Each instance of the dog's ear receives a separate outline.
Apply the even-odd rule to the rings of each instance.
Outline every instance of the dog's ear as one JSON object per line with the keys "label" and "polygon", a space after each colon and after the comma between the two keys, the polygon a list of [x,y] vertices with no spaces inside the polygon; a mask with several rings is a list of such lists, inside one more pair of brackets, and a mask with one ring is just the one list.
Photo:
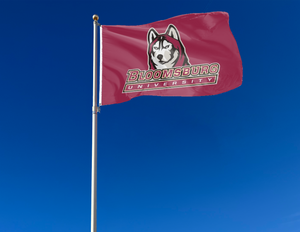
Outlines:
{"label": "dog's ear", "polygon": [[177,40],[179,40],[179,34],[175,26],[171,24],[170,24],[167,29],[166,34],[173,38]]}
{"label": "dog's ear", "polygon": [[158,34],[156,30],[152,28],[148,31],[148,41],[150,45],[156,38],[157,38]]}

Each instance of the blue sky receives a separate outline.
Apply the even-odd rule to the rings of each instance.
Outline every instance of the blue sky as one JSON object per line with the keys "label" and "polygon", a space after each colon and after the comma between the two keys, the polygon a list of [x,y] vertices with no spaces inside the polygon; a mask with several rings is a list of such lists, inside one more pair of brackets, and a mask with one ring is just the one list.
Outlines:
{"label": "blue sky", "polygon": [[102,25],[138,25],[168,18],[181,14],[217,11],[227,11],[230,17],[230,26],[239,48],[243,63],[243,85],[237,89],[215,96],[186,98],[143,96],[124,103],[102,107],[98,128],[98,231],[105,232],[183,232],[300,232],[300,128],[299,87],[300,83],[298,71],[300,46],[299,15],[300,1],[219,1],[215,0],[181,1],[111,1],[0,1],[0,95],[1,103],[0,126],[0,232],[81,232],[90,230],[91,127],[92,85],[92,64],[93,14],[98,14]]}

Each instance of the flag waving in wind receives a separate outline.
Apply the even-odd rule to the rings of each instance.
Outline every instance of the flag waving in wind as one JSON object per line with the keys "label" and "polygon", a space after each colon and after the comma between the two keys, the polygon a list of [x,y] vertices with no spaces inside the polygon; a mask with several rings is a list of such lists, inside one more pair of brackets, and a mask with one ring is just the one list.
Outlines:
{"label": "flag waving in wind", "polygon": [[101,33],[101,69],[102,69],[100,105],[106,105],[124,102],[136,97],[144,95],[167,96],[202,96],[219,94],[236,88],[242,84],[242,63],[237,45],[229,27],[229,15],[224,12],[211,12],[213,13],[191,14],[183,15],[152,23],[138,26],[102,26]]}

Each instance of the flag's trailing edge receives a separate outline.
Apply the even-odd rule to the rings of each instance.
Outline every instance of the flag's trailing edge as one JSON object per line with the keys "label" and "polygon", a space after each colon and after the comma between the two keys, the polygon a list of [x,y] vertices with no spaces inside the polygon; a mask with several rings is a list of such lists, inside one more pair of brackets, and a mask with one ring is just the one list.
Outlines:
{"label": "flag's trailing edge", "polygon": [[213,12],[211,13],[187,14],[148,24],[136,26],[101,26],[100,35],[100,63],[100,79],[101,86],[100,91],[101,105],[106,105],[124,102],[136,97],[143,95],[170,96],[202,96],[219,94],[236,88],[242,84],[242,63],[237,45],[229,26],[229,15],[225,12]]}

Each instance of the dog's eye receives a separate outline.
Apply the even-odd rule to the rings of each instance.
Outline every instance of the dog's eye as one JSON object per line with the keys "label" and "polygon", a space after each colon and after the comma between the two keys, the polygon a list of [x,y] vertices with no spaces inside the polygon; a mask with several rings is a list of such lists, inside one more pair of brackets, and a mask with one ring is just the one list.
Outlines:
{"label": "dog's eye", "polygon": [[159,48],[158,47],[154,47],[154,50],[158,50]]}
{"label": "dog's eye", "polygon": [[164,47],[166,49],[170,47],[170,45],[168,45]]}

